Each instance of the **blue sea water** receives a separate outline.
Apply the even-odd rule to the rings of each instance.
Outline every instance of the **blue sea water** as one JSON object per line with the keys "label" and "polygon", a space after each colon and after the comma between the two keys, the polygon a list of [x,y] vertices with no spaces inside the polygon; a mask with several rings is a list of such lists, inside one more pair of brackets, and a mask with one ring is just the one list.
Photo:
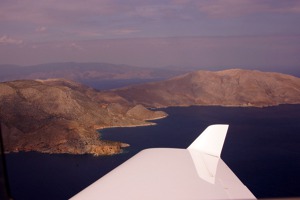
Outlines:
{"label": "blue sea water", "polygon": [[221,157],[231,169],[254,194],[257,198],[272,197],[300,197],[300,105],[282,105],[277,107],[259,108],[234,108],[214,106],[208,106],[174,107],[162,109],[169,114],[167,118],[156,120],[157,126],[122,128],[114,128],[102,130],[100,134],[100,138],[125,142],[131,145],[123,154],[112,156],[96,157],[88,155],[70,155],[44,154],[32,152],[26,153],[11,153],[6,156],[7,165],[12,195],[16,199],[68,199],[141,150],[146,148],[159,147],[185,148],[209,125],[218,123],[230,125]]}

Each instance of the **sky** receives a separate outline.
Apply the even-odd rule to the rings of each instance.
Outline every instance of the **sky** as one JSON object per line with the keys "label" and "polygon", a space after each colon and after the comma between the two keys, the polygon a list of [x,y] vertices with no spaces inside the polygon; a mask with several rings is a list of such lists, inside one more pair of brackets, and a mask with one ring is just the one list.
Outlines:
{"label": "sky", "polygon": [[300,0],[84,0],[0,0],[0,64],[30,65],[53,62],[103,62],[148,67],[175,66],[221,66],[244,67],[280,67],[299,66],[300,60]]}

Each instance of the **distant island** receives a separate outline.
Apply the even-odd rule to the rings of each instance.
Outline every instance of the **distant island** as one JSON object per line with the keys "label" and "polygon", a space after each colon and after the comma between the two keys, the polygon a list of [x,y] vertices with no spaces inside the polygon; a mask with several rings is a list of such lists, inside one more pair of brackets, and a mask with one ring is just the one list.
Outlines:
{"label": "distant island", "polygon": [[165,81],[144,84],[108,91],[107,93],[115,95],[133,104],[141,104],[147,107],[160,107],[179,106],[202,105],[237,106],[245,106],[260,107],[273,106],[281,104],[300,104],[300,78],[284,74],[268,72],[263,72],[252,70],[230,69],[216,72],[208,71],[197,71],[178,76]]}
{"label": "distant island", "polygon": [[106,155],[116,154],[122,152],[122,148],[129,145],[121,142],[111,141],[103,141],[99,136],[98,129],[113,127],[154,125],[154,123],[146,121],[166,117],[167,113],[146,109],[174,106],[209,105],[230,106],[251,106],[258,107],[273,106],[281,104],[300,104],[300,78],[283,74],[236,69],[213,72],[209,71],[199,71],[188,73],[163,81],[142,84],[106,91],[99,91],[76,82],[63,79],[33,80],[19,80],[0,83],[0,118],[2,122],[4,144],[6,152],[33,151],[48,153],[60,153]]}
{"label": "distant island", "polygon": [[0,77],[0,82],[6,81],[19,80],[27,80],[44,79],[58,78],[70,80],[86,84],[87,83],[100,83],[104,81],[121,80],[140,80],[141,82],[145,82],[142,80],[160,80],[169,78],[191,70],[187,70],[177,69],[177,70],[165,68],[147,68],[125,65],[120,64],[100,63],[95,63],[89,62],[85,63],[69,62],[63,62],[61,63],[50,63],[35,65],[28,66],[6,65],[0,65],[1,72]]}

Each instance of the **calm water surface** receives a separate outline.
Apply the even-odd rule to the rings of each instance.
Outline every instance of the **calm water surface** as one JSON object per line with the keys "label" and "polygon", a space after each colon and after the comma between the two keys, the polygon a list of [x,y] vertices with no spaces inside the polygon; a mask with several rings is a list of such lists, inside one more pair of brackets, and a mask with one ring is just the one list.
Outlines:
{"label": "calm water surface", "polygon": [[129,143],[131,146],[122,154],[113,156],[97,157],[86,155],[52,155],[36,153],[15,153],[7,155],[8,174],[11,186],[11,191],[15,199],[68,199],[87,186],[144,148],[161,147],[185,148],[209,125],[219,123],[230,124],[229,130],[221,157],[257,198],[269,197],[300,197],[300,105],[284,105],[276,107],[260,108],[199,107],[169,108],[163,110],[170,114],[167,118],[155,121],[158,125],[154,126],[129,128],[112,128],[101,131],[100,137],[104,139],[116,140]]}

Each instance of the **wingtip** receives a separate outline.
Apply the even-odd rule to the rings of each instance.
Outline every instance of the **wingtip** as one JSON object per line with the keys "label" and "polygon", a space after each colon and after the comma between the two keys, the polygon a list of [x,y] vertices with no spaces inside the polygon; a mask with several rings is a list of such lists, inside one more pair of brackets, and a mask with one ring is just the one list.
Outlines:
{"label": "wingtip", "polygon": [[187,149],[192,150],[200,151],[201,152],[206,153],[213,156],[220,157],[223,146],[225,139],[229,126],[228,124],[214,124],[216,125],[211,125],[206,128],[198,137]]}

